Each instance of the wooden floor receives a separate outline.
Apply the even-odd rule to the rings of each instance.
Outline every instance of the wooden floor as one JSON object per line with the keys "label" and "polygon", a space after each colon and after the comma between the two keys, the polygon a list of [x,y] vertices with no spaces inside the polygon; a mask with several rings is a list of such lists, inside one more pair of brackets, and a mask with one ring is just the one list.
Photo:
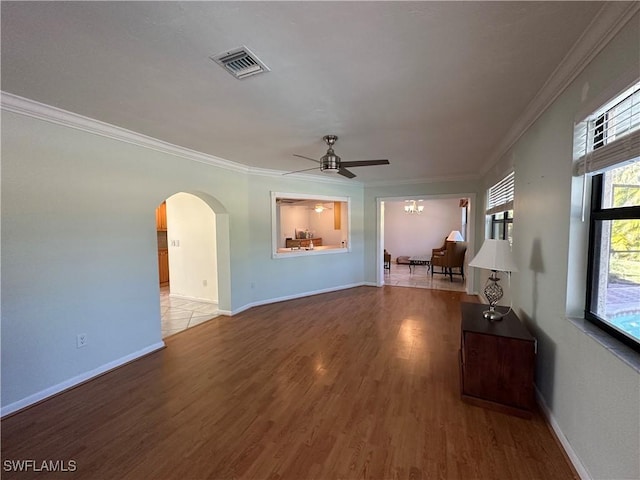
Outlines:
{"label": "wooden floor", "polygon": [[[231,318],[223,316],[166,339],[166,348],[2,421],[2,478],[181,479],[230,478],[286,479],[577,479],[538,411],[531,421],[471,406],[460,401],[457,356],[459,345],[459,301],[471,299],[462,293],[386,286],[382,288],[362,287],[254,308]],[[5,460],[73,461],[76,471],[57,474],[7,472]]]}

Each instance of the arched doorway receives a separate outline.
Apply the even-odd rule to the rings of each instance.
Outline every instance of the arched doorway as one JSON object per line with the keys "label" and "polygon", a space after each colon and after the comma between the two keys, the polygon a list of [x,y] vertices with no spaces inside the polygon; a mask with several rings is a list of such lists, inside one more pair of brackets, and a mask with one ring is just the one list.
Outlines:
{"label": "arched doorway", "polygon": [[166,337],[210,320],[225,312],[228,304],[229,277],[223,273],[228,272],[228,221],[226,213],[218,201],[208,195],[198,192],[179,192],[167,198],[156,213],[160,294],[160,305],[162,337]]}

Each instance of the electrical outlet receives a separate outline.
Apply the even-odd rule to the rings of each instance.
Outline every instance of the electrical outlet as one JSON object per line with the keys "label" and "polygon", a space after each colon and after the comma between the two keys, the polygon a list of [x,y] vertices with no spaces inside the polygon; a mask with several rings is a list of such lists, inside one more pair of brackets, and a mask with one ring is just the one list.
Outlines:
{"label": "electrical outlet", "polygon": [[203,286],[206,287],[207,287],[208,283],[208,282],[206,279],[202,281]]}
{"label": "electrical outlet", "polygon": [[82,333],[77,335],[77,348],[81,348],[87,346],[88,338],[87,340],[87,335],[86,333]]}

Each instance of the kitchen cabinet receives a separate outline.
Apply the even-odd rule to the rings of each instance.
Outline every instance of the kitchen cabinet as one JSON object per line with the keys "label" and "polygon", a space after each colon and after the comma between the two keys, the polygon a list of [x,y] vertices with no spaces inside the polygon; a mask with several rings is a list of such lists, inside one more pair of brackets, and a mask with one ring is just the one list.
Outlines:
{"label": "kitchen cabinet", "polygon": [[166,208],[166,202],[163,202],[156,210],[156,223],[157,231],[167,231]]}
{"label": "kitchen cabinet", "polygon": [[169,282],[169,270],[168,253],[168,249],[158,249],[159,278],[160,285],[167,285]]}

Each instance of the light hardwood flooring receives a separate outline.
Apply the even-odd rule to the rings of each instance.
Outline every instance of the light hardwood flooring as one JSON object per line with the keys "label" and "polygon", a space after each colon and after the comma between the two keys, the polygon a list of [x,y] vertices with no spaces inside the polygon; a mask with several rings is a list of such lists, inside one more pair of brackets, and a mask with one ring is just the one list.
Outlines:
{"label": "light hardwood flooring", "polygon": [[76,471],[54,475],[30,472],[3,472],[3,478],[164,479],[447,479],[538,479],[545,480],[577,478],[538,411],[530,421],[465,404],[459,399],[458,358],[460,327],[459,301],[474,299],[458,292],[384,286],[357,288],[252,308],[231,318],[223,316],[166,338],[167,348],[120,368],[2,421],[2,461],[21,459],[75,461]]}

